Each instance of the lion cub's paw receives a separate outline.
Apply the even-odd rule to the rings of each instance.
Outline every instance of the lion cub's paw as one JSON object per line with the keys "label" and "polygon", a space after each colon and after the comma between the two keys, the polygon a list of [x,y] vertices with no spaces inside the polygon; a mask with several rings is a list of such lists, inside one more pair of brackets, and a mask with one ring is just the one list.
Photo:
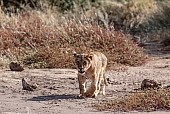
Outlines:
{"label": "lion cub's paw", "polygon": [[77,96],[77,99],[82,99],[86,98],[84,95],[80,94]]}
{"label": "lion cub's paw", "polygon": [[84,96],[90,98],[95,98],[96,96],[94,94],[90,93],[85,93]]}

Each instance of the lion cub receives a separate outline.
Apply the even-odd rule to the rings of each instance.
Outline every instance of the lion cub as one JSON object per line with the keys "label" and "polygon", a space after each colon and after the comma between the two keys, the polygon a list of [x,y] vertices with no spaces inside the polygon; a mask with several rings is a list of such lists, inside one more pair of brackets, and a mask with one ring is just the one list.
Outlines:
{"label": "lion cub", "polygon": [[[107,85],[107,81],[105,75],[104,75],[107,64],[107,59],[105,55],[99,52],[93,52],[89,53],[74,53],[74,56],[78,71],[78,79],[80,92],[80,96],[85,97],[96,97],[100,91],[101,91],[104,96],[105,94],[105,86]],[[87,91],[86,90],[86,83],[87,79],[91,79],[91,85]]]}

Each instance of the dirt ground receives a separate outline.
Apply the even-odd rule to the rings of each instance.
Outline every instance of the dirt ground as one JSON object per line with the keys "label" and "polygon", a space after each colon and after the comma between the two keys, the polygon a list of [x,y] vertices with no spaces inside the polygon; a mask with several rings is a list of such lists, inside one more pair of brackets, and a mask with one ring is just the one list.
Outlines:
{"label": "dirt ground", "polygon": [[[170,60],[167,54],[160,53],[162,54],[156,56],[153,60],[151,60],[146,64],[142,66],[138,67],[127,67],[126,66],[127,70],[114,71],[107,71],[106,75],[110,80],[110,84],[106,88],[106,96],[99,95],[97,98],[91,98],[79,99],[77,96],[79,93],[77,77],[76,75],[77,71],[73,69],[26,69],[21,72],[10,71],[9,69],[0,69],[0,114],[108,114],[140,114],[169,114],[170,112],[166,111],[146,112],[135,112],[137,111],[129,112],[100,112],[91,107],[91,104],[106,99],[115,99],[128,93],[134,91],[134,89],[140,88],[141,81],[146,78],[156,80],[164,86],[170,84]],[[33,92],[29,92],[22,89],[21,80],[23,77],[28,80],[31,80],[31,82],[36,82],[38,86],[37,90]]]}

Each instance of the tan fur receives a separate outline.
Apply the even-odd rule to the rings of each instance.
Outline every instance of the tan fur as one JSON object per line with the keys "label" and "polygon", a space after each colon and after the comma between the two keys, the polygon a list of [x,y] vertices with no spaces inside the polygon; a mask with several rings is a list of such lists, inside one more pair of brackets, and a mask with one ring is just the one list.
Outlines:
{"label": "tan fur", "polygon": [[[80,93],[81,96],[88,97],[95,97],[100,93],[98,92],[102,91],[102,94],[105,95],[105,86],[107,85],[107,81],[105,75],[104,75],[107,64],[107,59],[105,55],[99,52],[90,52],[92,53],[84,54],[86,53],[80,54],[75,53],[74,55],[76,64],[77,64],[78,72],[78,78]],[[86,81],[87,79],[91,79],[91,84],[90,88],[86,91]]]}

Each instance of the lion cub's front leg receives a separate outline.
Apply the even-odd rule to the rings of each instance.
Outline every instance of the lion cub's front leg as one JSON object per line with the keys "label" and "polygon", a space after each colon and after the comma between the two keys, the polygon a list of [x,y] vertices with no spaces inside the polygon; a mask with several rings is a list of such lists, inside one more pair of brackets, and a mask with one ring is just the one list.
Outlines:
{"label": "lion cub's front leg", "polygon": [[99,93],[98,86],[98,82],[99,78],[98,75],[94,75],[93,77],[92,75],[92,80],[90,88],[85,92],[85,96],[88,97],[90,97],[95,98],[98,94]]}
{"label": "lion cub's front leg", "polygon": [[78,96],[82,97],[80,96],[84,96],[84,94],[86,91],[86,77],[84,75],[78,74],[78,81],[79,83],[80,95]]}

